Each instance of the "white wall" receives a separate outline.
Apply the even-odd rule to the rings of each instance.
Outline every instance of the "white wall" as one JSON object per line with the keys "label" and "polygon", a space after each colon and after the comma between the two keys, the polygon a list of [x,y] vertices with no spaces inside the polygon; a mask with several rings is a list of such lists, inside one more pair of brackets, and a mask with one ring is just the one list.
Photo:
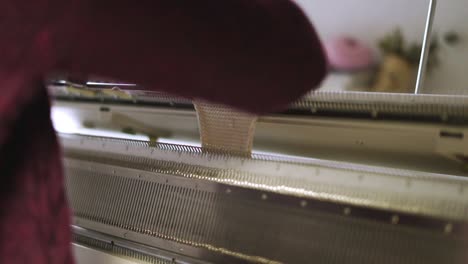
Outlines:
{"label": "white wall", "polygon": [[[296,0],[308,15],[315,25],[322,39],[326,39],[341,34],[349,34],[358,38],[375,47],[378,39],[398,26],[402,28],[406,39],[421,42],[425,23],[429,0]],[[440,53],[442,61],[441,65],[428,77],[424,91],[428,93],[463,94],[468,95],[468,47],[468,0],[439,0],[434,28],[435,32],[457,31],[465,41],[456,47],[446,48]]]}

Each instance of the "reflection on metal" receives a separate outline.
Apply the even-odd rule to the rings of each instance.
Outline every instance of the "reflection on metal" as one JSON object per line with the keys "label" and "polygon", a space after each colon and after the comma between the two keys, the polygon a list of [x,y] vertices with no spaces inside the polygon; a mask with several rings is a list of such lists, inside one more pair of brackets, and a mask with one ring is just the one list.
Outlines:
{"label": "reflection on metal", "polygon": [[[93,171],[105,168],[115,174],[121,170],[117,167],[109,168],[117,165],[125,169],[147,171],[162,175],[171,175],[180,178],[193,179],[220,184],[256,189],[260,192],[259,197],[268,192],[297,197],[316,199],[333,203],[346,203],[354,206],[363,205],[377,209],[386,209],[409,213],[416,213],[437,218],[448,218],[452,220],[468,221],[468,212],[466,212],[468,193],[453,192],[468,184],[468,179],[452,176],[352,164],[348,163],[299,158],[280,158],[273,156],[255,154],[250,157],[234,156],[221,152],[212,153],[203,151],[199,148],[166,144],[151,146],[146,142],[142,141],[125,140],[91,137],[62,135],[61,137],[65,150],[68,169],[79,160],[82,164],[77,168],[89,168]],[[138,179],[147,178],[144,172],[135,174]],[[230,188],[226,193],[232,193],[234,188]],[[126,170],[123,175],[132,174]],[[68,158],[75,161],[68,163]],[[430,185],[429,190],[423,187]]]}
{"label": "reflection on metal", "polygon": [[290,158],[286,159],[254,154],[250,157],[231,156],[227,154],[206,152],[199,148],[161,144],[150,146],[147,142],[78,136],[61,136],[66,155],[65,161],[68,195],[75,215],[74,224],[79,227],[117,237],[124,240],[195,258],[200,258],[210,263],[236,263],[230,260],[255,263],[308,263],[312,258],[318,263],[465,263],[466,236],[468,214],[467,193],[456,191],[467,184],[467,180],[463,178],[379,168],[346,165],[342,167],[334,162]]}
{"label": "reflection on metal", "polygon": [[420,60],[415,91],[415,94],[419,94],[423,88],[426,72],[432,38],[432,30],[433,24],[435,17],[437,2],[437,0],[430,0],[427,18],[425,30],[424,35],[422,50]]}
{"label": "reflection on metal", "polygon": [[72,225],[72,238],[74,246],[75,255],[77,263],[83,264],[94,263],[110,263],[115,264],[119,263],[124,264],[124,263],[141,264],[145,263],[158,264],[207,264],[208,262],[198,260],[194,258],[190,258],[179,253],[173,253],[156,248],[133,242],[113,236]]}

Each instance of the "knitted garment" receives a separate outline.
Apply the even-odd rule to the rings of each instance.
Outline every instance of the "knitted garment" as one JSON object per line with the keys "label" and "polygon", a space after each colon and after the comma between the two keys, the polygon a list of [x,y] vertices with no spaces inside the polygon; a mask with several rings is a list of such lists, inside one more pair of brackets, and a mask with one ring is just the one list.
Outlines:
{"label": "knitted garment", "polygon": [[288,0],[222,0],[172,1],[152,0],[0,0],[0,249],[0,263],[73,263],[70,247],[70,217],[65,195],[59,146],[50,119],[50,104],[42,81],[49,73],[58,71],[82,75],[95,75],[137,83],[148,89],[168,92],[189,98],[199,98],[256,113],[263,113],[280,109],[320,83],[326,72],[325,60],[320,42],[310,22],[293,2]]}

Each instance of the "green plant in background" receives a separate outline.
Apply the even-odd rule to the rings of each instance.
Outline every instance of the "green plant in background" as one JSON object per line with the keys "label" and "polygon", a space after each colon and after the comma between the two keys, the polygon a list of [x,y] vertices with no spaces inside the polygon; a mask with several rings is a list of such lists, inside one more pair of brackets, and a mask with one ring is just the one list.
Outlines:
{"label": "green plant in background", "polygon": [[[422,44],[414,43],[407,43],[404,37],[400,28],[398,28],[378,41],[378,45],[382,53],[386,55],[394,55],[398,56],[407,61],[412,65],[415,66],[419,64],[420,57],[422,49]],[[441,41],[440,37],[436,35],[432,38],[429,52],[428,71],[436,67],[440,64],[439,51],[440,53],[441,43],[443,40],[447,45],[452,46],[457,45],[461,40],[460,36],[455,31],[451,31],[443,35],[442,41]]]}
{"label": "green plant in background", "polygon": [[403,56],[404,52],[405,41],[400,28],[395,29],[392,33],[388,34],[381,39],[378,44],[381,51],[385,54],[393,54],[404,57]]}

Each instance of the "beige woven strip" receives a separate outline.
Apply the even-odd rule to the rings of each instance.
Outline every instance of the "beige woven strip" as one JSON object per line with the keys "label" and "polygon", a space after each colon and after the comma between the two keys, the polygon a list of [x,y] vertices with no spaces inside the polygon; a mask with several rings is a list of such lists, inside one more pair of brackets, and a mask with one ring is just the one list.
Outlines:
{"label": "beige woven strip", "polygon": [[195,101],[194,104],[197,112],[200,132],[201,137],[202,147],[206,149],[227,151],[242,154],[251,155],[256,122],[258,117],[255,115],[239,111],[229,107],[207,103],[200,101]]}

